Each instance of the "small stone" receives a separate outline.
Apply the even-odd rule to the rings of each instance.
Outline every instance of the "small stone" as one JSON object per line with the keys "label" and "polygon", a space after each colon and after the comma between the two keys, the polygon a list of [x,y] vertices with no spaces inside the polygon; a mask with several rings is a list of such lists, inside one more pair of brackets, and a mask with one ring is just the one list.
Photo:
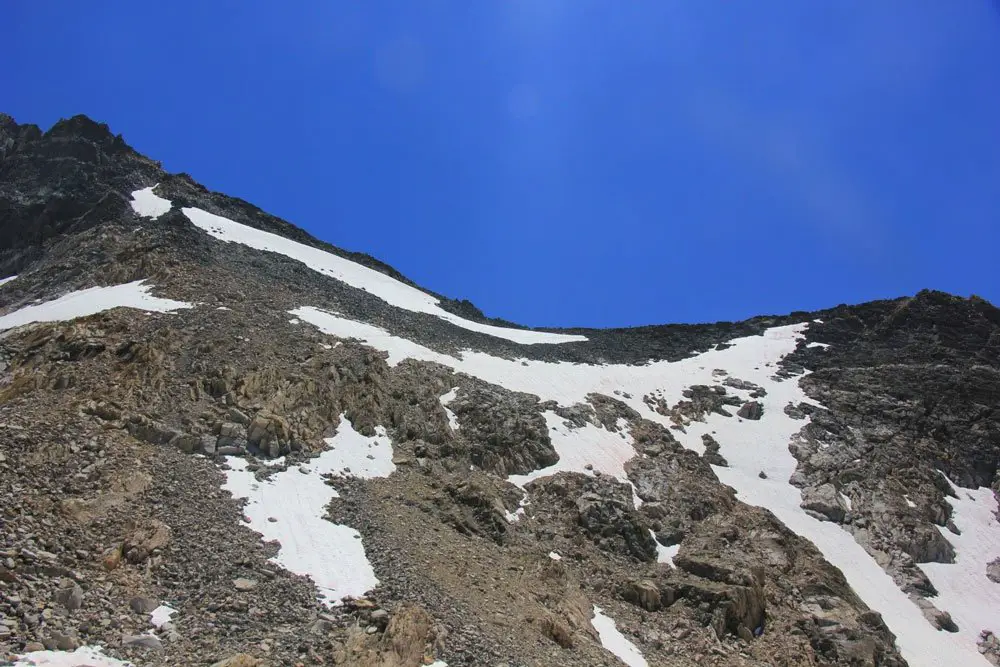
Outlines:
{"label": "small stone", "polygon": [[763,471],[761,471],[758,473],[758,477],[761,479],[766,479],[768,478],[767,474]]}
{"label": "small stone", "polygon": [[310,633],[317,635],[326,635],[333,629],[333,625],[330,621],[323,619],[316,619],[310,627]]}
{"label": "small stone", "polygon": [[75,651],[80,645],[79,640],[72,636],[56,632],[47,638],[43,639],[43,644],[48,650],[69,651]]}
{"label": "small stone", "polygon": [[29,642],[25,644],[24,649],[25,653],[30,653],[40,651],[44,651],[45,647],[42,643],[35,641],[37,642]]}
{"label": "small stone", "polygon": [[82,607],[84,594],[82,589],[76,582],[70,581],[59,590],[55,596],[58,603],[64,606],[67,610],[72,611],[78,610]]}
{"label": "small stone", "polygon": [[135,647],[156,650],[162,650],[162,643],[160,639],[154,635],[149,634],[137,635],[131,635],[125,634],[122,638],[122,646],[127,647]]}
{"label": "small stone", "polygon": [[159,602],[154,599],[146,597],[133,597],[129,602],[129,606],[135,613],[143,615],[151,614],[159,605]]}
{"label": "small stone", "polygon": [[388,624],[389,618],[389,613],[383,609],[377,609],[372,612],[370,618],[371,622],[379,627],[384,627]]}
{"label": "small stone", "polygon": [[247,592],[254,590],[258,585],[256,581],[248,578],[238,578],[232,581],[236,591]]}

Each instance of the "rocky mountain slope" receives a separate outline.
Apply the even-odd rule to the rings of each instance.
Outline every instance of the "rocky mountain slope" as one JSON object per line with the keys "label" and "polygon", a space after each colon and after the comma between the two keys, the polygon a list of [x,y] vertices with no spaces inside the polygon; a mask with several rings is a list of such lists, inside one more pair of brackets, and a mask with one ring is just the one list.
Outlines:
{"label": "rocky mountain slope", "polygon": [[924,291],[912,297],[732,323],[538,331],[487,318],[472,305],[424,291],[373,257],[337,249],[243,201],[217,194],[137,153],[106,127],[80,115],[42,130],[0,115],[0,412],[0,660],[19,665],[352,665],[372,667],[582,665],[990,665],[1000,657],[1000,523],[996,517],[1000,477],[1000,310],[982,300]]}

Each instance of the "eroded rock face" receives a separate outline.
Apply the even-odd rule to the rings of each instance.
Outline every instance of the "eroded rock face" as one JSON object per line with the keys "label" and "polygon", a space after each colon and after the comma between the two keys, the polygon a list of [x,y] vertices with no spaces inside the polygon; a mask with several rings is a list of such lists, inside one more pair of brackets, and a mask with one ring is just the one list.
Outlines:
{"label": "eroded rock face", "polygon": [[502,390],[477,382],[450,404],[460,423],[463,438],[469,443],[469,455],[473,465],[502,477],[514,474],[524,474],[553,464],[559,459],[550,441],[547,424],[540,410],[538,397]]}
{"label": "eroded rock face", "polygon": [[592,477],[576,473],[560,473],[530,483],[527,488],[535,499],[533,505],[551,510],[564,521],[574,523],[580,527],[583,533],[601,549],[642,561],[653,562],[656,558],[656,544],[650,533],[650,526],[635,509],[630,487],[606,476]]}

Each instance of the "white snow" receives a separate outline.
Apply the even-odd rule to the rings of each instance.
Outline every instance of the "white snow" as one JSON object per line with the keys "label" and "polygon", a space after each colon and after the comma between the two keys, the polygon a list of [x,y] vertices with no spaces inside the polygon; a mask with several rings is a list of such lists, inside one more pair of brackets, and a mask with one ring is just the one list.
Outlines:
{"label": "white snow", "polygon": [[830,347],[830,345],[825,343],[817,342],[811,342],[806,345],[807,348],[819,348],[826,349]]}
{"label": "white snow", "polygon": [[[831,563],[842,570],[852,587],[870,607],[881,613],[910,667],[987,664],[965,635],[933,631],[919,609],[850,535],[836,524],[818,521],[802,511],[800,490],[787,482],[798,464],[787,448],[792,437],[809,422],[788,417],[782,409],[790,402],[818,405],[803,392],[796,378],[780,381],[772,380],[774,366],[786,355],[794,351],[809,323],[771,328],[760,335],[734,339],[726,349],[709,351],[677,362],[658,361],[639,365],[595,365],[499,358],[476,351],[463,351],[455,356],[439,353],[379,328],[305,306],[291,313],[330,335],[358,340],[388,353],[388,362],[393,365],[407,358],[436,362],[511,390],[530,393],[565,406],[585,401],[588,393],[614,395],[648,419],[670,427],[668,418],[653,411],[641,398],[649,393],[661,396],[670,405],[681,399],[683,389],[695,384],[716,384],[711,369],[726,369],[729,375],[765,387],[767,395],[759,399],[764,407],[764,418],[755,421],[710,414],[705,422],[688,423],[685,434],[675,432],[675,437],[690,450],[701,451],[701,434],[714,433],[729,467],[713,467],[720,480],[736,489],[740,500],[769,509],[790,529],[814,543]],[[592,425],[570,430],[552,412],[545,415],[560,460],[555,466],[510,478],[517,485],[562,469],[585,473],[588,462],[599,471],[624,479],[623,463],[635,455],[630,442]]]}
{"label": "white snow", "polygon": [[550,551],[548,555],[549,558],[555,561],[560,561],[562,560],[562,556],[556,552],[554,551]]}
{"label": "white snow", "polygon": [[904,499],[908,507],[912,508],[916,508],[918,506],[907,496],[909,495],[904,495]]}
{"label": "white snow", "polygon": [[674,568],[673,558],[679,553],[680,543],[669,546],[662,545],[656,538],[654,531],[650,530],[650,534],[656,543],[657,557],[657,562],[667,564]]}
{"label": "white snow", "polygon": [[115,659],[105,655],[100,647],[81,647],[72,652],[60,651],[40,651],[32,652],[19,656],[13,667],[130,667],[134,667],[132,663]]}
{"label": "white snow", "polygon": [[277,540],[282,547],[272,561],[292,572],[311,577],[325,603],[335,605],[346,596],[361,596],[379,583],[367,558],[358,531],[325,519],[328,503],[339,495],[323,481],[326,474],[372,477],[390,474],[394,469],[391,446],[383,428],[373,439],[358,434],[348,420],[342,416],[337,435],[326,440],[332,448],[312,460],[304,473],[301,468],[290,468],[274,474],[266,481],[257,481],[244,459],[232,457],[225,459],[230,467],[224,487],[236,497],[248,499],[244,512],[251,527],[267,541]]}
{"label": "white snow", "polygon": [[630,667],[648,667],[648,663],[644,658],[640,650],[618,630],[614,621],[603,613],[602,609],[595,605],[593,606],[594,616],[590,623],[598,633],[602,646],[616,656],[622,662]]}
{"label": "white snow", "polygon": [[169,200],[159,197],[152,192],[156,185],[132,192],[132,201],[130,202],[133,209],[138,215],[155,219],[171,210],[172,204]]}
{"label": "white snow", "polygon": [[14,280],[18,277],[17,275],[13,275],[13,276],[6,277],[4,278],[0,278],[0,286],[1,286],[10,282]]}
{"label": "white snow", "polygon": [[383,426],[377,426],[375,437],[367,437],[355,431],[350,421],[342,413],[336,435],[325,440],[331,449],[324,453],[326,468],[335,474],[366,479],[389,476],[395,469],[392,459],[393,454],[390,440]]}
{"label": "white snow", "polygon": [[[200,209],[186,207],[181,210],[192,223],[212,236],[223,241],[239,243],[255,249],[278,253],[301,262],[315,271],[366,291],[394,306],[414,312],[431,314],[465,329],[510,340],[522,344],[555,344],[588,340],[583,336],[513,329],[470,321],[444,310],[433,296],[382,273],[339,256],[265,231],[250,227]],[[153,204],[151,198],[159,199],[149,189],[133,192],[133,208],[145,216],[164,212],[162,203]],[[169,211],[169,202],[164,201]]]}
{"label": "white snow", "polygon": [[542,414],[547,424],[553,447],[560,459],[553,465],[524,474],[512,475],[507,479],[512,483],[523,488],[528,482],[560,472],[577,472],[593,475],[595,471],[612,476],[623,482],[629,483],[623,465],[636,455],[630,439],[622,440],[618,434],[588,423],[581,427],[571,428],[565,425],[565,420],[554,412],[547,411]]}
{"label": "white snow", "polygon": [[454,431],[458,431],[460,427],[457,417],[454,413],[448,406],[457,396],[457,386],[445,394],[440,396],[439,399],[446,413],[450,428]]}
{"label": "white snow", "polygon": [[850,498],[841,492],[838,491],[839,498],[844,506],[849,511],[853,510],[852,502]]}
{"label": "white snow", "polygon": [[35,322],[51,322],[69,320],[94,314],[118,307],[127,307],[146,311],[161,312],[171,312],[178,309],[193,307],[190,303],[151,296],[149,292],[153,286],[144,284],[143,279],[129,283],[106,287],[93,287],[69,293],[53,300],[24,307],[6,315],[0,316],[0,331]]}
{"label": "white snow", "polygon": [[518,508],[512,513],[508,510],[505,509],[505,519],[510,523],[516,523],[526,512],[526,508],[530,503],[529,495],[525,492],[519,503]]}
{"label": "white snow", "polygon": [[995,634],[1000,634],[1000,585],[986,577],[987,564],[1000,556],[1000,523],[997,519],[998,503],[991,488],[968,489],[956,486],[948,480],[957,498],[946,498],[952,508],[952,521],[962,534],[956,536],[949,529],[938,527],[942,534],[956,550],[955,563],[923,563],[919,565],[938,591],[938,596],[930,599],[939,610],[948,612],[960,630],[953,634],[975,649],[980,630],[989,630]]}
{"label": "white snow", "polygon": [[150,621],[153,626],[159,629],[171,621],[171,617],[177,613],[177,611],[168,605],[164,604],[158,607],[150,614],[151,618]]}

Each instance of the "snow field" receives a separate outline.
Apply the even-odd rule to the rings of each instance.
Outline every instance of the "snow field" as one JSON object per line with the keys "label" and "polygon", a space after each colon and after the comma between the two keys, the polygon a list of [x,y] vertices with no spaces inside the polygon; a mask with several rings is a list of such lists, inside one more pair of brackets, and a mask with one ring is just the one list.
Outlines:
{"label": "snow field", "polygon": [[338,496],[335,490],[326,484],[323,475],[346,475],[367,478],[389,475],[394,469],[391,446],[383,430],[371,439],[356,432],[348,419],[342,414],[336,435],[326,440],[331,447],[306,466],[291,468],[275,473],[267,481],[258,481],[243,458],[226,457],[230,468],[223,488],[238,498],[247,499],[244,512],[250,526],[266,541],[278,540],[282,548],[272,560],[289,571],[312,578],[326,604],[337,605],[345,596],[361,596],[379,583],[367,558],[359,531],[325,520],[328,503]]}
{"label": "snow field", "polygon": [[95,314],[118,307],[127,307],[146,311],[168,313],[180,309],[193,307],[190,303],[155,297],[148,294],[153,287],[140,280],[129,283],[107,287],[93,287],[68,293],[56,299],[27,306],[6,315],[0,316],[0,331],[31,323],[64,321]]}
{"label": "snow field", "polygon": [[962,534],[956,535],[946,528],[938,527],[944,537],[952,544],[956,552],[955,564],[925,563],[919,565],[938,591],[938,596],[930,599],[941,611],[948,611],[960,630],[954,635],[970,645],[976,645],[980,631],[987,630],[1000,635],[1000,584],[986,577],[987,564],[1000,556],[1000,524],[997,520],[998,504],[992,490],[984,487],[973,489],[959,487],[948,481],[957,498],[946,498],[952,508],[952,521]]}

